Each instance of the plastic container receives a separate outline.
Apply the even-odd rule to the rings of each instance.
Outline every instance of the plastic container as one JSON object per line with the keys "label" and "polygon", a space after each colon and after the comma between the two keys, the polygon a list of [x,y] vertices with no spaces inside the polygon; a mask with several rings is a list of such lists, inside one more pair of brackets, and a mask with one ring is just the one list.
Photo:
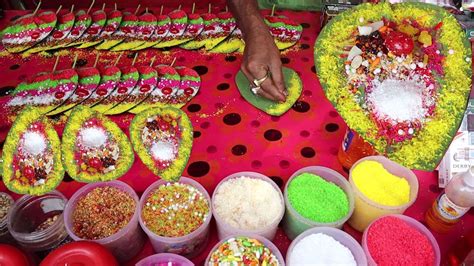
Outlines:
{"label": "plastic container", "polygon": [[181,255],[188,258],[192,258],[199,254],[207,245],[209,237],[209,227],[212,216],[210,205],[210,197],[204,187],[197,182],[187,177],[180,177],[179,183],[187,184],[192,186],[199,190],[207,200],[209,204],[209,212],[206,219],[203,224],[194,231],[187,235],[180,237],[166,237],[157,235],[146,227],[142,218],[141,212],[148,196],[153,190],[161,185],[168,183],[168,181],[163,180],[159,180],[150,185],[145,191],[140,199],[139,220],[140,225],[148,236],[155,252],[160,253],[172,253]]}
{"label": "plastic container", "polygon": [[398,218],[404,221],[420,232],[426,236],[431,243],[433,247],[435,258],[435,263],[432,265],[436,266],[440,265],[441,255],[439,246],[436,240],[430,231],[422,224],[416,220],[410,217],[404,215],[396,214],[390,214],[392,215],[387,215],[380,217],[371,223],[365,230],[362,237],[362,247],[367,257],[367,261],[369,266],[375,266],[377,265],[371,256],[368,248],[367,241],[368,232],[370,228],[370,226],[374,223],[379,219],[390,216]]}
{"label": "plastic container", "polygon": [[[14,242],[14,240],[10,233],[9,233],[7,224],[8,218],[8,212],[4,217],[0,219],[0,243],[10,243]],[[14,203],[14,201],[12,197],[8,194],[3,192],[0,192],[0,196],[5,197],[9,200],[10,204],[9,203],[9,208],[11,208]]]}
{"label": "plastic container", "polygon": [[[279,224],[284,214],[284,201],[283,196],[279,187],[268,177],[262,174],[254,172],[239,172],[230,175],[220,181],[213,193],[213,201],[212,208],[217,227],[218,236],[219,240],[226,238],[231,235],[259,235],[271,240],[273,240],[275,236]],[[221,185],[230,179],[242,177],[243,176],[263,180],[271,184],[274,189],[278,192],[282,204],[281,213],[277,216],[275,220],[266,226],[266,227],[254,230],[246,230],[238,228],[233,227],[225,222],[222,217],[217,214],[215,210],[214,201],[216,193]]]}
{"label": "plastic container", "polygon": [[342,230],[331,227],[315,227],[307,230],[298,236],[296,239],[292,241],[288,249],[286,257],[286,264],[291,266],[290,261],[292,252],[296,244],[304,238],[310,235],[320,233],[330,236],[339,242],[350,250],[358,266],[363,266],[367,265],[367,259],[364,251],[359,243],[351,236]]}
{"label": "plastic container", "polygon": [[[140,252],[145,240],[145,237],[138,224],[139,208],[139,202],[138,197],[133,189],[125,183],[120,181],[111,181],[105,182],[93,183],[86,185],[75,192],[67,204],[64,216],[66,228],[67,232],[74,241],[85,240],[96,242],[104,246],[121,262],[127,261]],[[75,234],[73,230],[73,222],[72,215],[78,200],[97,187],[108,187],[106,186],[114,187],[128,193],[134,200],[136,204],[135,212],[128,224],[116,233],[108,237],[95,240],[82,239]]]}
{"label": "plastic container", "polygon": [[[289,179],[285,186],[284,192],[285,206],[286,206],[285,215],[283,219],[283,228],[287,236],[292,240],[308,229],[314,227],[327,227],[342,228],[343,224],[350,218],[354,210],[354,195],[351,187],[348,181],[344,177],[334,170],[325,167],[317,166],[309,166],[296,171]],[[288,187],[293,178],[303,173],[311,173],[319,176],[324,179],[333,183],[340,187],[344,191],[348,198],[349,204],[349,211],[344,217],[337,221],[330,223],[319,223],[311,220],[300,215],[291,205],[288,198]]]}
{"label": "plastic container", "polygon": [[193,266],[195,265],[191,261],[184,257],[176,254],[170,253],[160,253],[162,254],[157,254],[150,256],[147,257],[139,261],[135,266]]}
{"label": "plastic container", "polygon": [[259,235],[246,235],[238,234],[236,235],[231,235],[226,237],[221,240],[212,248],[207,257],[204,266],[210,265],[209,264],[209,263],[211,256],[218,247],[223,243],[229,239],[237,237],[245,237],[249,238],[256,239],[264,244],[276,257],[280,263],[279,265],[281,266],[285,266],[285,262],[283,257],[281,253],[277,247],[269,240]]}
{"label": "plastic container", "polygon": [[[58,191],[52,191],[40,196],[34,196],[26,195],[17,200],[10,209],[8,214],[7,223],[8,229],[13,237],[25,250],[35,252],[41,258],[45,256],[53,249],[62,244],[70,241],[63,219],[63,214],[67,201],[66,197]],[[56,220],[39,232],[37,227],[56,216]]]}
{"label": "plastic container", "polygon": [[[416,201],[418,190],[418,180],[415,174],[410,170],[394,162],[383,156],[369,156],[357,161],[350,170],[349,181],[353,189],[355,202],[355,206],[353,214],[348,222],[353,228],[361,232],[374,220],[384,215],[391,214],[401,214]],[[357,187],[353,181],[352,176],[352,171],[357,165],[364,161],[375,161],[381,163],[387,171],[396,176],[405,178],[408,182],[410,186],[410,199],[408,203],[398,206],[386,206],[375,202],[366,197]]]}

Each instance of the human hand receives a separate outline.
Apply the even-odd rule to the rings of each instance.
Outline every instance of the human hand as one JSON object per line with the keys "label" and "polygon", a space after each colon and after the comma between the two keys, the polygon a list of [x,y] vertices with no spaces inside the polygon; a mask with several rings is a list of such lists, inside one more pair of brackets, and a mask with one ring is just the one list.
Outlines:
{"label": "human hand", "polygon": [[273,38],[267,29],[264,29],[260,31],[255,31],[252,35],[247,36],[241,69],[253,86],[254,79],[260,79],[266,76],[268,71],[270,73],[269,77],[261,83],[260,88],[257,90],[257,94],[268,99],[275,101],[284,102],[286,98],[287,93],[282,72],[282,65],[280,57],[280,53],[274,42]]}

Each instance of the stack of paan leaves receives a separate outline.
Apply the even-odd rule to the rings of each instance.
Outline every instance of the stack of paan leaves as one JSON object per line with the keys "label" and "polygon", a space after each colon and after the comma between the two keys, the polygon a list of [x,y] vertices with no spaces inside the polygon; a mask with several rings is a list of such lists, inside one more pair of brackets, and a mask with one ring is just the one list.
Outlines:
{"label": "stack of paan leaves", "polygon": [[26,107],[18,116],[8,134],[3,147],[3,182],[8,189],[19,194],[42,195],[56,188],[62,180],[64,175],[64,170],[61,158],[60,141],[56,132],[42,111],[32,107]]}
{"label": "stack of paan leaves", "polygon": [[[243,40],[242,32],[236,26],[236,21],[230,12],[195,14],[194,9],[190,15],[180,9],[174,10],[167,14],[161,14],[157,17],[147,10],[142,15],[138,16],[129,12],[123,12],[116,10],[106,13],[103,9],[95,11],[90,16],[89,11],[80,10],[76,13],[74,19],[69,15],[62,17],[54,32],[50,34],[47,30],[52,30],[55,26],[49,22],[55,14],[48,11],[36,16],[32,14],[22,17],[4,31],[5,35],[2,40],[7,50],[15,53],[22,52],[27,55],[38,52],[68,47],[83,48],[93,47],[98,50],[125,51],[134,51],[149,48],[163,49],[177,46],[189,50],[202,48],[207,51],[215,53],[222,53],[243,52],[245,44]],[[301,38],[302,26],[295,22],[283,16],[271,16],[266,17],[266,21],[274,38],[278,48],[282,50],[292,46]],[[24,35],[28,32],[34,34],[30,37],[18,39],[18,35]],[[42,23],[40,19],[45,19],[49,23]],[[71,30],[70,23],[74,23]]]}
{"label": "stack of paan leaves", "polygon": [[184,32],[181,36],[177,36],[174,42],[173,41],[173,46],[176,46],[181,44],[192,40],[198,36],[202,31],[204,29],[204,25],[203,20],[199,14],[198,14],[193,13],[188,15],[188,24]]}
{"label": "stack of paan leaves", "polygon": [[232,13],[228,12],[221,12],[217,14],[218,19],[218,23],[208,27],[216,27],[213,29],[213,34],[211,34],[205,44],[205,50],[212,50],[216,46],[227,38],[232,32],[236,27],[236,22],[232,15]]}
{"label": "stack of paan leaves", "polygon": [[171,22],[168,34],[163,38],[155,45],[152,47],[157,48],[164,48],[174,46],[180,43],[180,40],[184,33],[188,25],[188,18],[187,13],[182,10],[174,10],[167,15],[171,18]]}
{"label": "stack of paan leaves", "polygon": [[81,101],[81,105],[90,107],[96,105],[100,103],[110,95],[116,88],[120,80],[121,76],[121,72],[119,68],[115,66],[107,66],[103,67],[98,67],[101,76],[100,83],[97,87],[91,94],[91,95],[82,102]]}
{"label": "stack of paan leaves", "polygon": [[155,67],[158,75],[158,80],[157,87],[153,90],[149,96],[138,105],[128,111],[135,114],[143,111],[149,108],[160,106],[160,107],[165,106],[172,102],[172,99],[175,97],[180,86],[180,76],[175,68],[167,65],[159,65]]}
{"label": "stack of paan leaves", "polygon": [[19,84],[9,97],[6,106],[10,113],[16,115],[16,113],[27,106],[35,106],[37,111],[44,114],[53,114],[58,112],[53,111],[67,100],[74,92],[78,83],[78,73],[73,69],[66,69],[68,70],[63,70],[51,72],[40,73],[31,78],[26,81]]}
{"label": "stack of paan leaves", "polygon": [[162,108],[157,107],[147,109],[135,116],[130,125],[130,137],[133,147],[143,163],[156,175],[167,181],[177,181],[184,170],[190,155],[193,141],[193,130],[192,125],[185,112],[179,109],[168,107]]}
{"label": "stack of paan leaves", "polygon": [[68,36],[72,29],[75,21],[75,16],[73,12],[67,12],[58,16],[57,24],[52,33],[45,38],[42,42],[38,43],[32,48],[27,51],[27,53],[33,53],[40,52],[46,50],[54,49],[61,46],[64,42],[63,40]]}
{"label": "stack of paan leaves", "polygon": [[177,67],[175,68],[180,77],[180,83],[179,88],[176,93],[174,97],[171,98],[169,102],[172,106],[176,108],[180,108],[183,106],[197,94],[200,88],[201,80],[199,74],[194,70],[190,68],[186,67]]}
{"label": "stack of paan leaves", "polygon": [[106,38],[99,45],[95,46],[95,49],[102,50],[107,50],[115,46],[120,43],[127,38],[133,38],[138,25],[138,17],[134,14],[128,12],[124,12],[123,15],[122,20],[118,28],[113,34],[104,36],[102,36]]}
{"label": "stack of paan leaves", "polygon": [[171,23],[171,19],[168,15],[164,15],[160,14],[157,18],[156,28],[154,30],[152,35],[139,46],[131,49],[132,50],[140,50],[145,49],[151,47],[155,45],[160,41],[164,39],[168,34]]}
{"label": "stack of paan leaves", "polygon": [[157,25],[157,18],[152,13],[146,12],[138,17],[138,24],[134,35],[125,39],[125,40],[116,46],[115,45],[110,51],[117,51],[132,50],[144,44],[146,40],[147,40],[153,35]]}
{"label": "stack of paan leaves", "polygon": [[61,113],[69,110],[81,103],[87,99],[95,92],[101,81],[101,77],[98,69],[94,67],[86,67],[82,68],[75,69],[78,75],[78,83],[77,87],[72,95],[68,98],[59,106],[55,109],[55,113]]}
{"label": "stack of paan leaves", "polygon": [[67,172],[75,180],[81,182],[93,182],[114,180],[120,177],[128,171],[132,165],[134,160],[134,155],[132,147],[125,133],[113,122],[103,115],[87,107],[79,105],[73,109],[65,127],[62,138],[62,145],[61,149],[63,162]]}
{"label": "stack of paan leaves", "polygon": [[15,20],[6,28],[2,32],[2,43],[6,50],[12,53],[17,53],[22,52],[30,48],[44,40],[54,29],[57,23],[57,17],[55,13],[50,11],[46,11],[38,14],[29,14],[21,17]]}
{"label": "stack of paan leaves", "polygon": [[107,19],[107,13],[103,10],[97,10],[92,13],[91,18],[91,25],[76,41],[71,44],[73,45],[77,44],[80,45],[76,48],[87,48],[95,45],[98,43],[99,37],[105,26]]}
{"label": "stack of paan leaves", "polygon": [[198,73],[192,69],[186,67],[163,65],[158,65],[154,67],[146,66],[129,66],[117,67],[113,65],[98,67],[87,67],[40,73],[19,84],[10,94],[0,98],[0,102],[5,111],[4,115],[6,119],[3,125],[7,126],[13,122],[17,114],[27,106],[34,106],[42,113],[49,116],[65,113],[70,114],[71,109],[78,105],[87,106],[98,112],[108,115],[113,115],[126,112],[137,113],[152,107],[160,107],[173,106],[179,109],[192,99],[198,92],[201,82]]}
{"label": "stack of paan leaves", "polygon": [[137,68],[132,66],[126,66],[121,68],[121,77],[119,82],[117,85],[115,90],[113,90],[111,94],[102,100],[97,104],[92,106],[92,109],[101,113],[106,112],[119,104],[128,97],[137,84],[139,79],[139,73]]}
{"label": "stack of paan leaves", "polygon": [[[93,45],[97,45],[101,43],[105,40],[109,39],[112,34],[116,31],[117,31],[121,23],[122,19],[122,12],[118,10],[112,10],[107,14],[107,18],[106,22],[102,31],[99,35],[97,39],[89,42],[90,43],[97,42]],[[83,44],[77,48],[82,48]]]}
{"label": "stack of paan leaves", "polygon": [[242,53],[244,52],[245,44],[243,40],[243,36],[241,31],[240,28],[236,27],[232,32],[228,38],[224,41],[220,43],[210,50],[210,52],[217,53],[229,53],[236,52]]}
{"label": "stack of paan leaves", "polygon": [[281,50],[287,49],[297,43],[301,37],[302,31],[303,29],[301,25],[288,18],[284,16],[266,16],[265,21],[270,28],[270,32],[275,39],[275,42],[278,48]]}
{"label": "stack of paan leaves", "polygon": [[434,5],[419,3],[406,3],[394,4],[382,3],[380,4],[363,4],[342,13],[330,21],[322,31],[315,45],[315,60],[318,76],[327,97],[336,108],[349,127],[357,132],[367,141],[372,144],[376,151],[409,168],[432,171],[443,156],[459,126],[465,110],[471,86],[471,48],[464,32],[454,17],[443,9]]}
{"label": "stack of paan leaves", "polygon": [[190,50],[199,49],[205,46],[207,41],[214,36],[217,31],[217,27],[219,23],[219,19],[216,14],[210,13],[206,13],[201,15],[203,22],[204,27],[200,34],[194,39],[190,41],[180,45],[180,47],[186,49]]}
{"label": "stack of paan leaves", "polygon": [[107,115],[111,115],[123,113],[129,110],[138,105],[148,97],[155,89],[157,85],[158,80],[158,76],[157,71],[153,68],[149,66],[137,66],[139,77],[138,81],[132,90],[125,99],[118,103],[113,107],[105,112],[103,113]]}
{"label": "stack of paan leaves", "polygon": [[67,37],[62,41],[64,41],[62,45],[58,47],[66,47],[73,46],[79,44],[77,42],[90,26],[92,23],[92,19],[90,15],[85,11],[83,10],[79,10],[75,15],[75,20],[74,25],[71,31]]}

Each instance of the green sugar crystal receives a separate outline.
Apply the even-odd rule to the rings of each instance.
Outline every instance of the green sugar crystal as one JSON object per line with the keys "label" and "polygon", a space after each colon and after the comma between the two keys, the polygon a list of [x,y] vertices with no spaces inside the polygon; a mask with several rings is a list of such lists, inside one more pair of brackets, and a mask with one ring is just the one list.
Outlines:
{"label": "green sugar crystal", "polygon": [[348,198],[344,191],[338,186],[331,182],[329,182],[319,176],[309,173],[303,173],[292,179],[292,180],[288,187],[288,198],[291,205],[300,215],[315,222],[324,223],[329,223],[334,222],[344,217],[349,211],[349,203]]}

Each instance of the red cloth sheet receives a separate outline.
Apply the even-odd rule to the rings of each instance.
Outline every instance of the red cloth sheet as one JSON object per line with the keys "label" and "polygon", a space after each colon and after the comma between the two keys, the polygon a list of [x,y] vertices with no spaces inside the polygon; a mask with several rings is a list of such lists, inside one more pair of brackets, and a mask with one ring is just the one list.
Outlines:
{"label": "red cloth sheet", "polygon": [[[168,51],[149,50],[139,53],[137,65],[148,64],[153,55],[157,55],[157,62],[170,63],[175,56],[177,65],[192,67],[200,73],[202,80],[202,86],[197,96],[183,108],[191,119],[195,133],[194,144],[189,162],[183,175],[191,177],[201,183],[211,194],[220,180],[230,174],[241,171],[255,171],[269,176],[282,188],[293,172],[305,166],[318,165],[331,168],[348,177],[337,160],[337,153],[347,127],[344,122],[324,95],[315,73],[313,57],[313,45],[321,27],[320,13],[312,12],[293,12],[285,11],[277,13],[288,16],[304,26],[303,37],[296,46],[282,54],[282,61],[285,66],[292,68],[300,75],[304,85],[302,96],[294,107],[281,117],[272,117],[254,108],[241,97],[234,82],[234,77],[240,68],[241,54],[208,54],[203,52],[172,49]],[[37,55],[24,58],[19,55],[9,55],[0,49],[0,91],[13,87],[26,78],[40,71],[47,71],[52,69],[55,59]],[[407,210],[406,214],[422,222],[426,211],[441,191],[437,186],[437,172],[415,171],[419,181],[419,195],[414,205]],[[121,180],[131,185],[140,196],[147,187],[158,179],[136,158],[132,168]],[[458,238],[474,228],[474,211],[471,210],[449,234],[434,234],[439,243],[444,258],[446,251]],[[93,66],[96,51],[92,50],[83,51],[69,49],[67,54],[63,52],[58,69],[70,67],[75,54],[79,53],[80,65]],[[85,184],[65,179],[57,189],[69,197],[79,188]],[[193,260],[198,266],[203,263],[211,248],[218,241],[214,223],[212,223],[211,236],[208,247],[201,255]],[[280,228],[274,241],[284,256],[290,243]],[[127,114],[112,117],[127,133],[131,115]],[[148,241],[141,253],[127,265],[133,265],[136,261],[154,253]],[[117,54],[102,51],[99,64],[109,64],[116,58]],[[0,28],[4,28],[14,16],[23,14],[17,11],[8,11],[5,18],[0,21]],[[134,55],[126,51],[119,65],[130,64]],[[344,229],[360,241],[361,235],[345,225]],[[0,182],[0,191],[6,191],[4,185]],[[3,130],[1,140],[7,131]]]}

